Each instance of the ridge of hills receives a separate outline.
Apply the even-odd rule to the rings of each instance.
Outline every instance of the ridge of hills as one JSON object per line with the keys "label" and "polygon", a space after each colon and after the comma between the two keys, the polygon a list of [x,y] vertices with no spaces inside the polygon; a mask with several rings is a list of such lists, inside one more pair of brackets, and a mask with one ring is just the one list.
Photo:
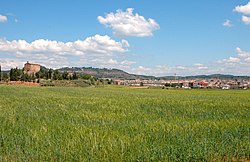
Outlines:
{"label": "ridge of hills", "polygon": [[162,79],[167,80],[173,80],[177,78],[180,79],[198,79],[196,78],[203,79],[210,79],[214,78],[225,79],[250,79],[250,76],[240,76],[230,75],[218,74],[204,75],[184,76],[165,76],[159,77],[143,75],[131,74],[122,70],[118,69],[99,68],[87,67],[65,67],[57,69],[58,70],[61,72],[65,71],[70,72],[74,72],[78,73],[91,75],[96,77],[99,78],[103,78],[122,79],[129,79],[127,80],[135,79],[158,80]]}

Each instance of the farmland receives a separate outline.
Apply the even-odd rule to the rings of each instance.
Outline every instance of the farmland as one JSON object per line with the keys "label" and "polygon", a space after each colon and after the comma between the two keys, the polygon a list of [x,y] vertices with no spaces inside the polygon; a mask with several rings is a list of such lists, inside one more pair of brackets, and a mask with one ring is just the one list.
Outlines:
{"label": "farmland", "polygon": [[134,89],[126,87],[95,87],[81,88],[10,86],[0,85],[0,161],[221,161],[244,160],[249,159],[250,153],[249,147],[250,123],[250,91],[238,90],[176,90],[154,89]]}

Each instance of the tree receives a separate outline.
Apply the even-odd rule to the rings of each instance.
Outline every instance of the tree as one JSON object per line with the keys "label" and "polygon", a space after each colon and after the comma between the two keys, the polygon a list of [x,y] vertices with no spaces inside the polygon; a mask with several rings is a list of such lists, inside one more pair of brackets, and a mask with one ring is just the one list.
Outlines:
{"label": "tree", "polygon": [[11,68],[10,73],[10,81],[15,81],[16,79],[15,72],[14,74],[14,70],[15,69]]}
{"label": "tree", "polygon": [[69,79],[68,74],[69,76],[68,72],[64,71],[62,75],[62,78],[66,80],[68,80]]}
{"label": "tree", "polygon": [[53,74],[53,80],[59,80],[60,78],[60,74],[58,70],[55,70]]}
{"label": "tree", "polygon": [[31,80],[31,81],[35,82],[36,78],[34,74],[33,74],[30,76]]}
{"label": "tree", "polygon": [[16,81],[21,80],[22,74],[23,76],[23,72],[20,68],[19,70],[16,66],[16,68],[11,68],[10,73],[10,80],[12,81]]}
{"label": "tree", "polygon": [[43,78],[44,75],[43,74],[40,70],[39,72],[35,73],[35,77],[39,79],[39,78]]}
{"label": "tree", "polygon": [[9,77],[8,73],[3,73],[2,78],[3,81],[7,81],[9,78]]}
{"label": "tree", "polygon": [[81,78],[85,80],[89,80],[92,76],[87,74],[86,75],[82,75]]}
{"label": "tree", "polygon": [[46,78],[49,79],[53,78],[52,77],[53,70],[51,69],[49,69],[46,74]]}
{"label": "tree", "polygon": [[21,78],[21,81],[30,82],[31,81],[31,77],[26,73],[27,74],[23,74]]}
{"label": "tree", "polygon": [[78,78],[77,73],[75,71],[72,76],[73,81],[74,80],[77,80]]}

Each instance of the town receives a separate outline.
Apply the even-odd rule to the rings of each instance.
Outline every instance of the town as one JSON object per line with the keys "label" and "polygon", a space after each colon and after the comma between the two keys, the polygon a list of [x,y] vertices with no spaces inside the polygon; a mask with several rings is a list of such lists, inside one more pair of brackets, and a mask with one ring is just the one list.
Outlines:
{"label": "town", "polygon": [[235,80],[227,79],[221,79],[217,78],[211,79],[203,79],[195,78],[197,79],[185,80],[176,80],[178,79],[172,80],[142,80],[138,79],[134,80],[122,80],[120,79],[114,80],[114,83],[118,85],[136,86],[153,87],[163,87],[161,88],[168,87],[177,88],[190,89],[195,88],[197,89],[202,88],[221,89],[249,89],[250,87],[250,79],[244,80],[246,79],[233,79]]}

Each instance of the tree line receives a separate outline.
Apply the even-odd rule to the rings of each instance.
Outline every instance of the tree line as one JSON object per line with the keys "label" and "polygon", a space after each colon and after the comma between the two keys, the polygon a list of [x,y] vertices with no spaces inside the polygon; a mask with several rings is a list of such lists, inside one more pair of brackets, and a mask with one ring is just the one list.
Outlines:
{"label": "tree line", "polygon": [[71,73],[66,72],[68,71],[60,72],[59,70],[47,69],[45,67],[41,67],[40,71],[36,73],[32,74],[28,74],[24,72],[24,69],[15,68],[11,68],[11,69],[8,74],[8,72],[2,72],[1,69],[1,65],[0,68],[0,82],[1,80],[6,81],[16,81],[35,82],[40,82],[40,79],[49,80],[76,80],[80,78],[80,79],[89,80],[96,80],[98,79],[90,75],[83,74],[79,74],[75,72]]}

